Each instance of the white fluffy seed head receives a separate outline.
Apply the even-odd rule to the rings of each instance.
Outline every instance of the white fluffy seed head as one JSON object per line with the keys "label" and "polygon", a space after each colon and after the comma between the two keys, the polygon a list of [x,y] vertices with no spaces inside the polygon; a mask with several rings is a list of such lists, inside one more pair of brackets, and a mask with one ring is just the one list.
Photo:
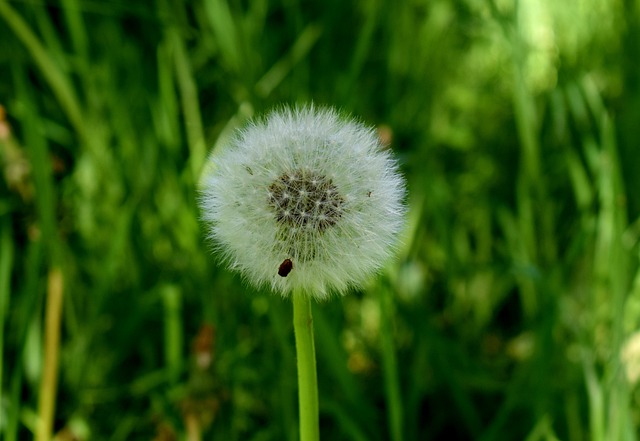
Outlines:
{"label": "white fluffy seed head", "polygon": [[384,151],[375,131],[353,120],[342,118],[335,110],[306,107],[276,110],[238,132],[232,140],[211,158],[215,165],[205,178],[200,200],[203,217],[209,228],[209,236],[220,254],[232,269],[238,270],[256,287],[267,285],[283,295],[301,293],[321,299],[332,293],[342,293],[363,283],[370,275],[378,270],[393,253],[404,219],[405,184],[389,151]]}

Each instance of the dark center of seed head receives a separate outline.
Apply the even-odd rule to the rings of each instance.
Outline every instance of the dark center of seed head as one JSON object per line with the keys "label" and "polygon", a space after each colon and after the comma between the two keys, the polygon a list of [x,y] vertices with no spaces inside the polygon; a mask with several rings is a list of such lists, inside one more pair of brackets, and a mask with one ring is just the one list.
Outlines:
{"label": "dark center of seed head", "polygon": [[269,187],[269,204],[273,209],[276,215],[276,220],[280,223],[287,226],[302,226],[319,231],[323,231],[327,228],[336,224],[341,216],[344,200],[331,180],[320,174],[307,170],[297,170],[280,175]]}

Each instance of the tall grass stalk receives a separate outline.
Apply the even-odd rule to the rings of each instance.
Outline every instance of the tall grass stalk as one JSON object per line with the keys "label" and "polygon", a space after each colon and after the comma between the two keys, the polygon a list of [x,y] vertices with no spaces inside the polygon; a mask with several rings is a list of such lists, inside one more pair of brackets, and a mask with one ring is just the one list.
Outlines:
{"label": "tall grass stalk", "polygon": [[394,311],[393,299],[391,290],[386,286],[380,286],[377,290],[380,312],[380,334],[382,355],[384,370],[383,374],[385,387],[387,408],[387,417],[389,425],[389,433],[391,441],[401,441],[404,439],[403,434],[403,411],[398,369],[394,341],[393,315]]}
{"label": "tall grass stalk", "polygon": [[38,411],[39,417],[37,431],[35,437],[36,441],[48,441],[52,438],[53,424],[55,414],[59,364],[60,340],[60,331],[62,316],[63,294],[64,283],[62,273],[59,268],[52,268],[49,273],[47,286],[45,328],[44,333],[44,348],[43,373],[41,382]]}
{"label": "tall grass stalk", "polygon": [[[8,309],[10,304],[11,280],[11,274],[14,258],[14,245],[11,239],[12,235],[12,227],[8,219],[2,216],[0,222],[0,360],[5,360],[4,353],[5,331],[5,325],[8,314]],[[0,363],[0,403],[8,399],[9,395],[8,391],[5,387],[4,376],[4,363]]]}
{"label": "tall grass stalk", "polygon": [[174,60],[177,77],[177,83],[179,88],[185,121],[184,120],[190,154],[189,157],[191,172],[193,176],[193,181],[197,182],[205,160],[206,152],[205,139],[200,110],[200,105],[198,100],[197,87],[193,76],[191,64],[186,52],[186,47],[177,30],[172,28],[168,32],[168,38],[171,43],[174,54]]}
{"label": "tall grass stalk", "polygon": [[49,154],[47,141],[36,128],[41,126],[42,120],[38,114],[36,100],[26,82],[22,69],[15,67],[19,95],[23,100],[27,110],[24,114],[23,123],[30,128],[25,135],[25,142],[29,150],[29,155],[33,169],[33,177],[35,188],[36,207],[38,216],[38,232],[45,247],[48,272],[46,291],[44,340],[38,407],[38,417],[35,436],[37,441],[47,441],[51,439],[57,399],[58,373],[64,285],[62,266],[63,245],[59,237],[56,215],[56,194],[53,182],[52,163]]}
{"label": "tall grass stalk", "polygon": [[28,50],[43,76],[51,86],[52,90],[73,126],[77,134],[83,137],[84,133],[84,127],[81,107],[75,93],[71,82],[58,65],[50,56],[46,48],[29,26],[15,10],[10,6],[6,0],[0,0],[0,15]]}

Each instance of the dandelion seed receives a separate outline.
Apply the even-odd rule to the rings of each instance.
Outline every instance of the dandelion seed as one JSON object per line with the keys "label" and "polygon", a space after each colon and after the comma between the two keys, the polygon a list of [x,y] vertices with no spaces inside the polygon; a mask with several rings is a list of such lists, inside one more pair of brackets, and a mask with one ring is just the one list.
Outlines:
{"label": "dandelion seed", "polygon": [[[374,130],[352,120],[342,118],[335,110],[308,107],[275,111],[238,132],[233,140],[212,157],[215,172],[206,177],[200,200],[204,220],[208,222],[210,238],[229,266],[240,271],[249,282],[256,286],[267,285],[284,296],[299,291],[322,299],[330,293],[344,293],[350,288],[361,284],[381,267],[393,253],[404,218],[404,182],[389,151],[383,148]],[[276,273],[273,267],[282,261]]]}

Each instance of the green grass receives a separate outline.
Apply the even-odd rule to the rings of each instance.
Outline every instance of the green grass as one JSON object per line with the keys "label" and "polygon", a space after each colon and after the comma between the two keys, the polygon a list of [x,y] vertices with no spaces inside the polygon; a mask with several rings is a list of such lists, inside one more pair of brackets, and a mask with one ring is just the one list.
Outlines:
{"label": "green grass", "polygon": [[[314,306],[321,434],[326,440],[636,440],[640,434],[640,391],[637,378],[626,375],[640,359],[628,343],[640,328],[640,173],[640,128],[640,9],[634,1],[402,1],[246,2],[217,0],[137,2],[66,0],[42,2],[0,0],[0,102],[7,116],[0,119],[0,349],[0,439],[9,440],[50,438],[40,419],[47,414],[47,394],[54,393],[52,431],[61,439],[129,440],[136,439],[297,440],[298,408],[291,302],[266,292],[252,292],[238,277],[219,267],[204,239],[196,202],[198,183],[206,169],[206,156],[249,118],[282,103],[313,102],[337,106],[378,127],[389,137],[409,183],[409,220],[399,258],[364,290]],[[56,309],[46,306],[56,294],[48,279],[63,275],[59,348],[51,338]],[[58,357],[57,384],[42,383],[54,370],[44,345]]]}

